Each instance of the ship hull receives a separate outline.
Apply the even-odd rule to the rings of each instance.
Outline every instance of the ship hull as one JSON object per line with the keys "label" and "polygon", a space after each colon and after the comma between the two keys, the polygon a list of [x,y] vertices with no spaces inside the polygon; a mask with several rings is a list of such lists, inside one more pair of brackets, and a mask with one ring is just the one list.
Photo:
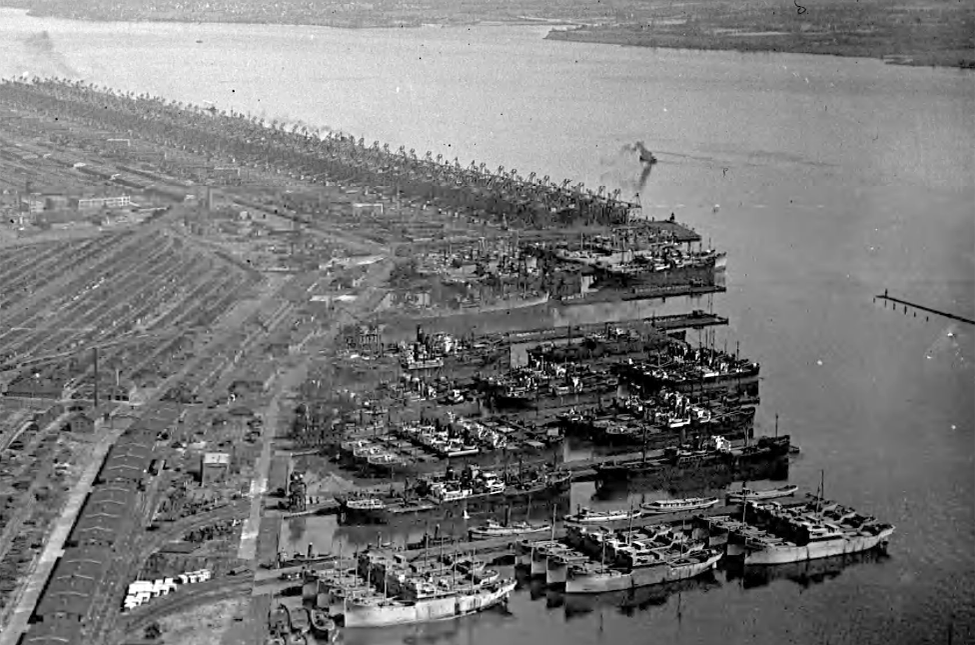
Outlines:
{"label": "ship hull", "polygon": [[855,554],[886,545],[893,530],[885,530],[874,536],[857,536],[841,539],[825,541],[802,546],[779,546],[758,550],[746,550],[744,562],[747,565],[773,565],[799,562],[831,557]]}
{"label": "ship hull", "polygon": [[522,529],[510,528],[506,530],[487,530],[471,529],[468,534],[472,540],[485,540],[500,537],[520,537],[526,535],[543,534],[551,530],[550,526],[545,527],[529,528]]}
{"label": "ship hull", "polygon": [[620,575],[609,575],[597,574],[573,576],[568,576],[565,582],[565,594],[600,593],[653,585],[693,578],[715,568],[722,555],[716,554],[701,562],[676,567],[672,567],[666,564],[639,568],[635,569],[631,572]]}
{"label": "ship hull", "polygon": [[346,629],[384,627],[422,623],[458,618],[483,611],[506,601],[515,586],[514,581],[460,596],[419,601],[411,604],[376,606],[361,605],[347,608],[344,613],[344,625]]}

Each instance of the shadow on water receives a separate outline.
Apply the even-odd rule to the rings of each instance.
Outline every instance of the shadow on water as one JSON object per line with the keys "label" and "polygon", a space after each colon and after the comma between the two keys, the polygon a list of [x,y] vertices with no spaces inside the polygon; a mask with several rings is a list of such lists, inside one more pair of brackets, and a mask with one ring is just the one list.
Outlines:
{"label": "shadow on water", "polygon": [[804,588],[825,583],[838,577],[847,567],[886,562],[891,556],[881,550],[875,550],[809,561],[777,565],[744,565],[740,560],[730,559],[725,561],[726,580],[730,583],[737,582],[745,589],[766,587],[776,580],[788,580]]}
{"label": "shadow on water", "polygon": [[550,608],[561,607],[567,620],[577,619],[602,609],[615,609],[619,614],[630,617],[654,607],[665,606],[671,598],[684,593],[706,592],[720,587],[721,583],[716,578],[712,572],[694,579],[599,594],[565,594],[551,589],[548,593],[547,601]]}
{"label": "shadow on water", "polygon": [[562,609],[567,620],[584,616],[598,609],[616,608],[620,614],[630,616],[653,607],[666,605],[670,598],[680,593],[695,592],[706,592],[720,587],[721,583],[711,571],[693,579],[598,594],[566,594],[561,591],[548,587],[543,580],[532,576],[523,567],[515,569],[515,576],[518,583],[516,590],[528,592],[529,598],[533,601],[545,601],[547,609],[552,610]]}

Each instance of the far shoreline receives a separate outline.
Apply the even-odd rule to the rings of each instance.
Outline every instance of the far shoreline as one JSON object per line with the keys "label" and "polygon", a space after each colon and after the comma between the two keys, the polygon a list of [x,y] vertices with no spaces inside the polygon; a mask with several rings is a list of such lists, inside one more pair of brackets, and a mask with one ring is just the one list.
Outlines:
{"label": "far shoreline", "polygon": [[322,27],[349,30],[382,29],[424,29],[466,27],[550,27],[543,39],[560,42],[610,45],[656,49],[749,53],[794,54],[868,59],[898,66],[975,70],[975,49],[917,52],[890,52],[869,44],[853,43],[834,45],[817,45],[801,33],[711,34],[706,33],[684,34],[663,29],[651,33],[638,31],[633,25],[594,26],[557,18],[515,17],[494,17],[486,19],[428,21],[420,19],[392,21],[386,20],[329,20],[303,19],[299,21],[258,19],[252,16],[215,13],[194,18],[158,12],[147,15],[109,15],[105,12],[44,11],[31,7],[0,5],[0,9],[22,10],[28,17],[73,20],[97,23],[123,22],[132,24],[149,23],[248,25],[263,26]]}

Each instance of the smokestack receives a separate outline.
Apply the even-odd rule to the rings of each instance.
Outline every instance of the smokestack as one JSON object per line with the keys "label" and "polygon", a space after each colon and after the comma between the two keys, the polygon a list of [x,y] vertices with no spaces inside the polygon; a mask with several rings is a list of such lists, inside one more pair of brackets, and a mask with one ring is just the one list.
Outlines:
{"label": "smokestack", "polygon": [[312,558],[313,550],[313,545],[310,541],[307,546],[307,559],[311,559]]}

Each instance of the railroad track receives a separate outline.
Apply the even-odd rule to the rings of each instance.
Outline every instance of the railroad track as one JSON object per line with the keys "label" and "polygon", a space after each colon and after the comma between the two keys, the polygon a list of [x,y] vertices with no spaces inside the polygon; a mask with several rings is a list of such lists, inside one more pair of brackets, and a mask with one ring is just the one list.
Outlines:
{"label": "railroad track", "polygon": [[165,617],[191,608],[218,602],[236,597],[248,596],[254,583],[247,576],[221,579],[216,581],[187,585],[168,595],[154,600],[123,615],[124,619],[122,628],[126,637],[135,637],[150,624]]}

